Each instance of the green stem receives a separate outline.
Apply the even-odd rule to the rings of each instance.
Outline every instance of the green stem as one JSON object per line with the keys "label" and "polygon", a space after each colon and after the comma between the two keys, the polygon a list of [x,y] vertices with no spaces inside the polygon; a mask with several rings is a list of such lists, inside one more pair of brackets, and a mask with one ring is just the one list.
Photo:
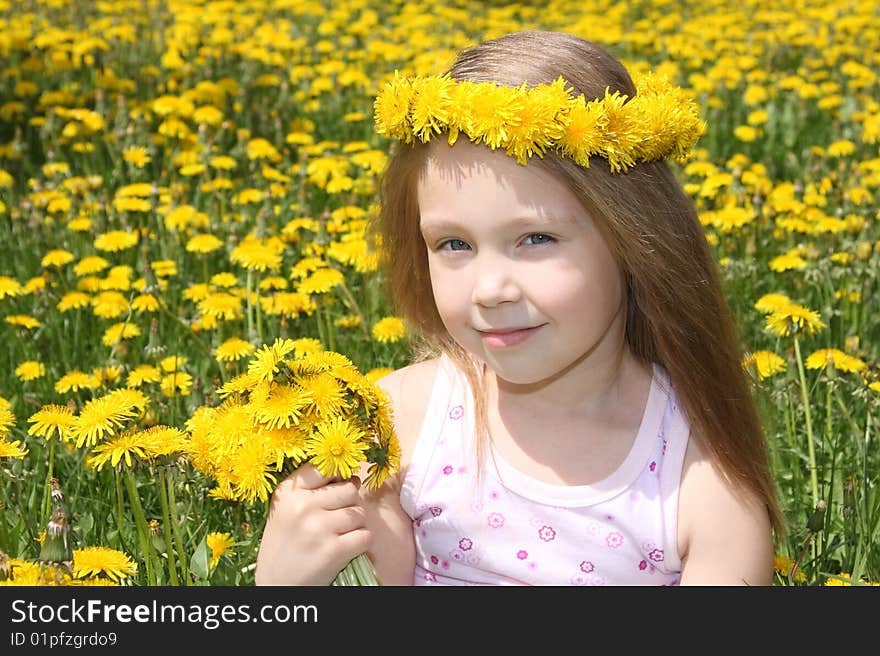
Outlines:
{"label": "green stem", "polygon": [[812,426],[812,421],[805,374],[798,338],[794,335],[793,339],[801,389],[802,400],[804,407],[807,435],[812,497],[813,503],[813,509],[815,509],[819,500],[819,495],[817,471],[815,449]]}
{"label": "green stem", "polygon": [[259,278],[255,287],[255,292],[257,296],[255,306],[257,332],[260,344],[264,342],[262,326],[262,316],[260,300],[260,291]]}
{"label": "green stem", "polygon": [[[181,535],[178,527],[178,523],[173,515],[176,504],[174,492],[173,479],[170,470],[166,480],[169,508],[171,515],[171,529],[177,549],[177,553],[181,555],[185,554]],[[188,586],[192,584],[189,577],[188,570],[184,563],[181,563],[181,575],[183,580],[183,584]]]}
{"label": "green stem", "polygon": [[54,471],[54,442],[50,440],[48,443],[48,468],[45,488],[42,507],[42,516],[45,522],[49,520],[51,509],[51,482]]}
{"label": "green stem", "polygon": [[115,488],[116,492],[117,508],[116,516],[117,522],[117,546],[124,551],[125,547],[123,539],[123,532],[124,522],[123,518],[124,514],[124,509],[122,487],[119,471],[114,468],[113,470],[114,474]]}
{"label": "green stem", "polygon": [[253,341],[256,336],[254,330],[254,326],[251,295],[252,291],[253,275],[250,269],[247,271],[246,284],[246,303],[247,325],[247,336],[249,341]]}
{"label": "green stem", "polygon": [[136,483],[132,474],[130,471],[125,471],[125,482],[133,512],[140,545],[147,572],[147,579],[148,585],[153,586],[157,585],[156,573],[154,567],[152,547],[149,537],[149,529],[136,487]]}
{"label": "green stem", "polygon": [[165,543],[171,585],[175,586],[179,585],[177,570],[176,553],[172,546],[171,526],[173,519],[170,513],[166,485],[166,480],[164,468],[160,468],[159,473],[160,477],[159,486],[164,526],[163,535]]}
{"label": "green stem", "polygon": [[377,586],[381,585],[373,565],[366,554],[359,554],[342,569],[331,584],[335,586]]}
{"label": "green stem", "polygon": [[316,319],[319,339],[325,348],[329,349],[328,337],[326,334],[325,324],[323,320],[323,312],[321,304],[318,303],[316,311]]}

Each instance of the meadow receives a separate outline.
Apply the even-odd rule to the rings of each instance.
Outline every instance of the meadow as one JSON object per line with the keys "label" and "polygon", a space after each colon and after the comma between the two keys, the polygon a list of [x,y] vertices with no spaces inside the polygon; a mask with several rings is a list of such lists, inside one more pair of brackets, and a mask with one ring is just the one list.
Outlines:
{"label": "meadow", "polygon": [[707,1],[552,0],[546,3],[283,0],[0,0],[0,338],[0,584],[250,585],[273,476],[262,471],[249,483],[220,484],[208,461],[203,420],[253,361],[279,344],[298,357],[336,351],[370,381],[409,362],[411,335],[384,295],[378,249],[367,228],[376,210],[376,188],[391,144],[373,131],[373,98],[394,72],[440,73],[464,46],[517,29],[560,29],[603,44],[633,71],[652,70],[668,74],[697,97],[709,129],[687,162],[673,167],[698,210],[741,332],[744,366],[753,381],[788,530],[776,540],[776,586],[864,585],[880,582],[880,506],[877,410],[880,405],[880,209],[880,6],[868,0]]}

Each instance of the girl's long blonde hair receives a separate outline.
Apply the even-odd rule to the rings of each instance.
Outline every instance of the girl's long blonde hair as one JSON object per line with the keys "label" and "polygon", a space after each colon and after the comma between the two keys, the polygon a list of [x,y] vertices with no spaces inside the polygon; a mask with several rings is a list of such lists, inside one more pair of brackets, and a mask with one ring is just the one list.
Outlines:
{"label": "girl's long blonde hair", "polygon": [[[656,363],[666,369],[695,438],[711,456],[719,469],[736,488],[753,493],[765,504],[774,529],[780,534],[785,528],[768,461],[764,434],[742,361],[742,352],[735,322],[720,285],[719,276],[696,211],[665,162],[641,163],[625,173],[610,174],[608,163],[595,158],[588,169],[550,152],[541,159],[533,157],[528,164],[548,170],[570,188],[595,220],[626,277],[628,311],[625,338],[634,355],[645,364]],[[387,286],[397,310],[420,339],[421,353],[444,351],[463,369],[474,391],[478,437],[488,434],[482,381],[483,367],[449,337],[434,303],[425,246],[420,233],[416,183],[425,166],[427,145],[399,145],[391,158],[380,185],[380,211],[374,227],[382,237]],[[564,32],[528,31],[509,34],[462,51],[450,70],[452,78],[514,86],[552,83],[559,75],[588,99],[604,96],[606,87],[632,97],[636,91],[625,67],[602,47]]]}

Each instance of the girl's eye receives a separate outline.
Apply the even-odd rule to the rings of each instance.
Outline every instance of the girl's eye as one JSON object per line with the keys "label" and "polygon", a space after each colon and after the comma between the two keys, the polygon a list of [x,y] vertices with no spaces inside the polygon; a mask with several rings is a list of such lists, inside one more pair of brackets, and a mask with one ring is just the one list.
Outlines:
{"label": "girl's eye", "polygon": [[438,249],[441,250],[447,250],[456,251],[465,250],[469,249],[469,245],[464,241],[460,239],[450,239],[441,243]]}
{"label": "girl's eye", "polygon": [[540,233],[535,233],[525,236],[522,242],[528,245],[536,245],[549,243],[555,241],[554,238],[548,235]]}

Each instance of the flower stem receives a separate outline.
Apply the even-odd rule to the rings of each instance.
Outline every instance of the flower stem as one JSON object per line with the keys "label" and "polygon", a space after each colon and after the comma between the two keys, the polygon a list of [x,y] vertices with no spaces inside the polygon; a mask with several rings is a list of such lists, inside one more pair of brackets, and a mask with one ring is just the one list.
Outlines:
{"label": "flower stem", "polygon": [[[182,540],[177,522],[172,514],[171,517],[171,527],[178,554],[185,554]],[[176,508],[176,503],[172,476],[169,474],[166,478],[167,490],[169,505],[169,513],[174,513],[172,509]],[[191,583],[188,572],[188,568],[181,562],[181,575],[183,580],[183,584],[189,586]]]}
{"label": "flower stem", "polygon": [[124,509],[122,487],[119,470],[115,468],[113,469],[116,495],[117,507],[116,517],[117,523],[117,546],[124,551],[125,547],[123,539],[123,535],[124,519],[123,521]]}
{"label": "flower stem", "polygon": [[48,443],[48,468],[45,488],[42,507],[42,515],[45,521],[48,521],[51,510],[51,482],[54,472],[54,442],[50,440]]}
{"label": "flower stem", "polygon": [[812,426],[812,420],[807,390],[807,386],[802,358],[798,339],[795,335],[793,339],[801,389],[802,400],[804,407],[808,444],[809,465],[810,471],[813,508],[817,506],[819,499],[818,481],[815,449]]}
{"label": "flower stem", "polygon": [[148,585],[153,586],[157,585],[156,573],[154,568],[152,548],[148,534],[149,530],[137,490],[134,478],[130,471],[126,471],[125,476],[125,482],[131,503],[140,545],[147,572],[147,579]]}
{"label": "flower stem", "polygon": [[163,534],[167,556],[170,580],[171,585],[178,586],[179,584],[177,572],[176,554],[172,545],[171,528],[173,521],[170,512],[167,493],[166,480],[164,468],[160,468],[159,473],[160,477],[159,486],[164,527]]}
{"label": "flower stem", "polygon": [[248,268],[246,279],[246,302],[247,324],[247,333],[248,341],[254,341],[256,336],[254,326],[252,304],[252,292],[253,276],[252,271]]}
{"label": "flower stem", "polygon": [[373,565],[366,554],[360,554],[347,564],[339,573],[332,583],[335,586],[379,586],[381,585]]}

